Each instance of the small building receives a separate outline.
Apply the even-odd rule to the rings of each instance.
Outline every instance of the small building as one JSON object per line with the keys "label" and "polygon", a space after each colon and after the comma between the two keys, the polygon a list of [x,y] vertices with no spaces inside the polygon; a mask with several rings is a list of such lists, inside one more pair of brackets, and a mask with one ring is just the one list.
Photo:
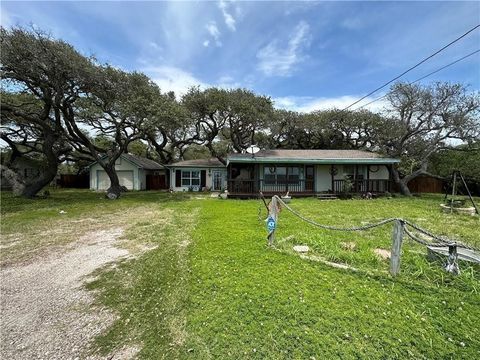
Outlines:
{"label": "small building", "polygon": [[211,158],[209,159],[200,159],[180,161],[172,164],[168,166],[171,175],[170,182],[172,190],[177,191],[200,191],[203,189],[207,189],[213,191],[222,191],[226,189],[227,183],[227,169],[225,165],[216,158]]}
{"label": "small building", "polygon": [[391,191],[391,181],[388,167],[400,161],[398,159],[386,158],[374,152],[355,150],[296,150],[279,149],[275,150],[262,150],[255,154],[229,154],[227,167],[228,177],[228,191],[230,197],[248,197],[261,191],[266,195],[286,193],[296,196],[306,196],[321,193],[340,193],[344,192],[361,193],[380,193]]}
{"label": "small building", "polygon": [[[131,154],[125,153],[120,156],[115,163],[115,167],[119,180],[121,186],[125,186],[129,190],[138,190],[161,189],[161,188],[168,189],[168,169],[153,160]],[[96,161],[89,166],[90,170],[90,189],[95,190],[107,190],[110,186],[110,180],[104,169]],[[158,185],[152,188],[152,184]],[[152,181],[152,179],[157,179],[157,181]]]}

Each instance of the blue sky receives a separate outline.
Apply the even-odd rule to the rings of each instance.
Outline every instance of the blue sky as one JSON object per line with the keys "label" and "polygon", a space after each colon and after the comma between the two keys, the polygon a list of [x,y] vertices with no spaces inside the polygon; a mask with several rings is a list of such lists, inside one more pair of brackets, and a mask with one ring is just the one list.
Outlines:
{"label": "blue sky", "polygon": [[[128,70],[143,71],[159,84],[164,91],[173,90],[181,94],[191,85],[233,87],[244,87],[272,97],[277,107],[306,111],[333,106],[346,106],[440,48],[480,22],[480,2],[199,2],[18,2],[1,1],[1,21],[3,26],[24,25],[33,24],[70,43],[85,54],[93,54],[100,60]],[[417,69],[406,75],[403,79],[412,81],[480,48],[480,28]],[[473,90],[480,90],[480,53],[422,81],[426,83],[437,80],[466,83]]]}

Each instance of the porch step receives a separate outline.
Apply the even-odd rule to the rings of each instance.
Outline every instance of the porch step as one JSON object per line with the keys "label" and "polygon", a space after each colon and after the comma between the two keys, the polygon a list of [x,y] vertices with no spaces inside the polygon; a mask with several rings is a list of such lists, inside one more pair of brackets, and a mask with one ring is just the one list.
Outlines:
{"label": "porch step", "polygon": [[322,200],[334,200],[339,198],[334,194],[317,194],[317,199]]}

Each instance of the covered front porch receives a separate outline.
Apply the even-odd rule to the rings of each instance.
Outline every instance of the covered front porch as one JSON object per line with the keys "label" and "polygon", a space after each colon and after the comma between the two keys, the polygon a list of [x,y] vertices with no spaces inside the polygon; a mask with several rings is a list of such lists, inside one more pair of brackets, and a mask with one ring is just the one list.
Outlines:
{"label": "covered front porch", "polygon": [[382,193],[391,191],[391,183],[388,170],[385,165],[354,164],[332,165],[298,164],[247,164],[235,163],[229,165],[227,187],[230,197],[249,197],[257,195],[261,191],[264,195],[284,194],[288,193],[294,197],[311,196],[317,194],[362,193]]}

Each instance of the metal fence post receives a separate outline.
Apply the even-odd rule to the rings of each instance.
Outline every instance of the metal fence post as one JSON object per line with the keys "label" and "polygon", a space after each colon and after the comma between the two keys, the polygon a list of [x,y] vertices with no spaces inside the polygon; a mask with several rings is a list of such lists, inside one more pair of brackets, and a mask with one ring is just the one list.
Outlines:
{"label": "metal fence post", "polygon": [[404,221],[396,219],[394,223],[392,234],[392,245],[390,263],[390,275],[395,276],[400,272],[400,263],[401,249],[402,241],[404,233]]}

